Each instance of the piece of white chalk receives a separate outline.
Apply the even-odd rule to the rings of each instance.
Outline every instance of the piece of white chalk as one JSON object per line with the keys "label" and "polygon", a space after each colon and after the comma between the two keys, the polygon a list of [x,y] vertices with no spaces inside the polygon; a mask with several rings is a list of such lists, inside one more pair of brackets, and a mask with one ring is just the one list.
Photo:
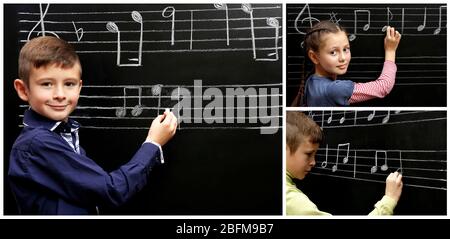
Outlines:
{"label": "piece of white chalk", "polygon": [[170,108],[166,108],[165,111],[166,112],[170,112]]}

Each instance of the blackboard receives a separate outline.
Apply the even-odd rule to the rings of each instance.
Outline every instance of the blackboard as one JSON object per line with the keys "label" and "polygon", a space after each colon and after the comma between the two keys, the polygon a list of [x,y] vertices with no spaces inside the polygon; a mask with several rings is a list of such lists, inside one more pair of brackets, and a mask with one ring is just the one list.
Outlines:
{"label": "blackboard", "polygon": [[287,4],[287,57],[287,95],[286,104],[290,106],[298,91],[300,82],[305,72],[309,73],[313,69],[311,64],[305,64],[302,43],[306,30],[318,21],[329,20],[336,22],[345,28],[349,35],[352,57],[347,73],[339,78],[351,80],[355,82],[367,82],[378,78],[382,69],[384,58],[384,49],[383,40],[385,36],[383,29],[388,24],[394,27],[403,35],[396,54],[397,73],[394,88],[388,96],[382,99],[374,99],[357,105],[364,106],[446,106],[447,64],[447,8],[445,4],[317,4]]}
{"label": "blackboard", "polygon": [[394,213],[398,215],[447,215],[447,125],[447,113],[443,111],[378,111],[316,111],[304,112],[322,127],[324,134],[324,139],[317,153],[316,164],[311,174],[298,184],[320,209],[338,215],[366,215],[373,209],[373,205],[384,195],[386,177],[391,172],[398,171],[402,173],[404,186],[402,195]]}
{"label": "blackboard", "polygon": [[176,135],[163,149],[166,164],[155,169],[150,177],[149,185],[124,206],[114,209],[104,209],[103,214],[172,215],[273,215],[282,213],[281,153],[282,95],[282,4],[94,4],[5,4],[4,8],[5,24],[4,34],[5,64],[4,70],[5,108],[4,162],[5,214],[16,214],[16,207],[7,183],[8,158],[12,144],[22,128],[23,112],[28,106],[16,96],[12,83],[17,76],[17,62],[19,50],[28,39],[44,34],[57,36],[73,44],[80,57],[83,70],[83,86],[78,108],[73,114],[73,118],[81,123],[80,143],[86,150],[88,155],[107,171],[113,170],[129,160],[145,138],[152,119],[169,107],[181,120]]}

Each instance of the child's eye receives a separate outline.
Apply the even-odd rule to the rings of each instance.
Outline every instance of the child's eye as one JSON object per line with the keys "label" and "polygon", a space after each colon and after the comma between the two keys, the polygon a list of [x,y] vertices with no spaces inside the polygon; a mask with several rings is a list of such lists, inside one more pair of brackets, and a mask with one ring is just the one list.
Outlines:
{"label": "child's eye", "polygon": [[74,82],[66,82],[65,85],[69,87],[72,87],[78,85]]}
{"label": "child's eye", "polygon": [[50,82],[43,82],[42,81],[41,86],[46,87],[51,87],[52,85],[52,83]]}
{"label": "child's eye", "polygon": [[348,47],[349,48],[345,48],[344,51],[346,52],[350,52],[350,48]]}
{"label": "child's eye", "polygon": [[334,56],[335,54],[336,56],[336,51],[331,51],[330,54]]}

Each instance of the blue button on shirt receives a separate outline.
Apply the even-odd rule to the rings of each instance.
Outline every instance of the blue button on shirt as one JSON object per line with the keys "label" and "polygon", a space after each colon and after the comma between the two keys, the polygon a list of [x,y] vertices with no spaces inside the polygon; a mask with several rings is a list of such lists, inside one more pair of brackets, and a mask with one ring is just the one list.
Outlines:
{"label": "blue button on shirt", "polygon": [[354,86],[354,82],[349,80],[331,80],[327,78],[318,76],[317,75],[313,75],[308,78],[305,87],[306,105],[312,107],[325,106],[345,106],[349,105],[349,100],[353,92]]}
{"label": "blue button on shirt", "polygon": [[129,162],[112,172],[106,172],[92,160],[86,156],[85,151],[78,145],[78,123],[70,119],[67,123],[53,121],[46,118],[29,109],[24,113],[24,128],[14,144],[10,156],[10,163],[8,175],[9,182],[19,207],[19,213],[28,215],[35,214],[58,214],[67,215],[96,214],[98,206],[118,206],[122,204],[147,184],[148,176],[153,166],[160,163],[162,153],[157,145],[150,143],[144,143]]}

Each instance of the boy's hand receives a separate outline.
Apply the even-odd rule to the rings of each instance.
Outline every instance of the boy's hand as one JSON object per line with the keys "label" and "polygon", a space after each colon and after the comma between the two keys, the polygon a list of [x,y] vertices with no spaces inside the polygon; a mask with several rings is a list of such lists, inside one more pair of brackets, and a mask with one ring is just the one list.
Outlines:
{"label": "boy's hand", "polygon": [[401,38],[401,34],[392,27],[387,27],[386,34],[386,36],[384,40],[385,56],[385,60],[387,60],[395,62],[395,54]]}
{"label": "boy's hand", "polygon": [[393,199],[394,199],[397,203],[400,198],[402,191],[403,184],[402,181],[402,175],[397,172],[393,173],[390,173],[386,180],[386,184],[385,195],[388,196]]}
{"label": "boy's hand", "polygon": [[160,115],[155,118],[152,123],[148,133],[147,140],[145,141],[153,141],[161,145],[162,146],[165,144],[172,138],[176,131],[177,125],[177,119],[173,113],[165,111],[163,115]]}

